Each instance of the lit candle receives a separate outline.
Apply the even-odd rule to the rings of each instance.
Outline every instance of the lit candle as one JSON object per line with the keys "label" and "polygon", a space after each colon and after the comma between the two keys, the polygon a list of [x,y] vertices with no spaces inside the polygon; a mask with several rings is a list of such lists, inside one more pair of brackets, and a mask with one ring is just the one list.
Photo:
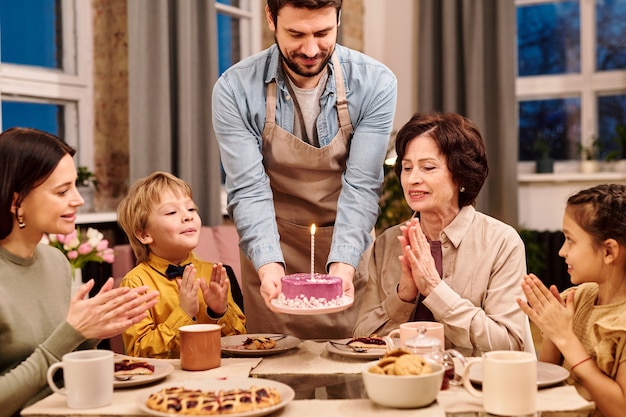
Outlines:
{"label": "lit candle", "polygon": [[315,241],[315,236],[316,228],[315,224],[312,224],[311,229],[311,277],[313,280],[314,274],[314,261]]}

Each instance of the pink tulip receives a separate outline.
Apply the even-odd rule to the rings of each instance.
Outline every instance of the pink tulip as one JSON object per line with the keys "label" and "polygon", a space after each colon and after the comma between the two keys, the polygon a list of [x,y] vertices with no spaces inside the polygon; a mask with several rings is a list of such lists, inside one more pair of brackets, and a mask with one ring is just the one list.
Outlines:
{"label": "pink tulip", "polygon": [[97,244],[96,249],[98,251],[102,251],[108,248],[109,244],[108,240],[104,239]]}
{"label": "pink tulip", "polygon": [[114,260],[114,256],[115,257],[113,252],[109,253],[106,253],[106,252],[102,254],[102,258],[103,262],[109,263],[112,264]]}
{"label": "pink tulip", "polygon": [[67,258],[71,260],[74,259],[76,259],[78,256],[79,255],[77,251],[73,250],[67,253]]}
{"label": "pink tulip", "polygon": [[84,243],[79,246],[78,251],[79,254],[84,255],[89,254],[91,251],[92,253],[93,248],[90,244],[86,243]]}
{"label": "pink tulip", "polygon": [[58,234],[57,236],[57,240],[62,243],[67,243],[77,238],[77,230],[75,230],[70,233],[71,234],[66,235],[62,235]]}

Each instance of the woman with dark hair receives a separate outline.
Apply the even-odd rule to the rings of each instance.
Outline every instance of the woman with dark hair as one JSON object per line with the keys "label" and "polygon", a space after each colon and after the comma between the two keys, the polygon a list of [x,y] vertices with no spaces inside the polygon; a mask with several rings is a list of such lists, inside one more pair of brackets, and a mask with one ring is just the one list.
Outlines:
{"label": "woman with dark hair", "polygon": [[70,296],[71,274],[69,261],[58,249],[40,243],[43,233],[68,234],[74,230],[77,210],[84,202],[75,185],[77,174],[73,159],[75,150],[55,136],[39,130],[26,128],[10,128],[0,135],[0,416],[10,416],[31,402],[49,393],[46,377],[47,367],[61,359],[64,354],[79,348],[93,348],[100,339],[112,337],[146,317],[146,310],[156,304],[157,292],[146,293],[147,287],[132,290],[128,288],[113,288],[113,278],[109,279],[94,298],[85,298],[94,285],[93,279],[81,286],[74,296]]}
{"label": "woman with dark hair", "polygon": [[389,228],[376,239],[369,265],[369,279],[365,297],[354,331],[354,336],[384,335],[407,321],[437,321],[443,323],[447,348],[455,348],[468,356],[491,350],[524,350],[534,352],[529,322],[514,300],[521,295],[520,285],[526,270],[524,243],[514,228],[475,210],[475,200],[488,174],[488,166],[484,142],[478,128],[469,120],[457,114],[415,114],[401,129],[396,138],[397,159],[395,171],[401,182],[405,199],[415,214],[409,221]]}

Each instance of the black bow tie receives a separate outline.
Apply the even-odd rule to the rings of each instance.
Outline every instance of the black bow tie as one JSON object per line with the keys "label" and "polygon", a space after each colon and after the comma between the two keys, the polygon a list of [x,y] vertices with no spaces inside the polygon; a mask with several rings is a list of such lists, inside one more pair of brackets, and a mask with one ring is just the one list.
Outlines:
{"label": "black bow tie", "polygon": [[165,274],[169,280],[179,277],[182,277],[185,267],[190,264],[186,264],[181,266],[170,264],[169,264],[166,270]]}

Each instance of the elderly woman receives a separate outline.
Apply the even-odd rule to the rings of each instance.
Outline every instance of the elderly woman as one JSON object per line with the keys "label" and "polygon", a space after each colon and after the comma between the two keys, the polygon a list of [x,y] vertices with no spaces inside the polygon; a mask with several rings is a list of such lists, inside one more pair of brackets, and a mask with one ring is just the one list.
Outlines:
{"label": "elderly woman", "polygon": [[479,131],[471,121],[457,114],[429,114],[417,114],[401,128],[396,138],[397,159],[395,171],[401,182],[405,199],[415,214],[411,221],[389,228],[375,240],[369,267],[369,279],[365,297],[354,331],[355,336],[385,335],[406,321],[430,320],[443,323],[447,348],[454,347],[468,356],[491,350],[523,350],[535,352],[528,320],[516,304],[516,298],[522,296],[520,286],[526,271],[524,244],[515,228],[475,210],[475,200],[488,174],[485,146]]}

